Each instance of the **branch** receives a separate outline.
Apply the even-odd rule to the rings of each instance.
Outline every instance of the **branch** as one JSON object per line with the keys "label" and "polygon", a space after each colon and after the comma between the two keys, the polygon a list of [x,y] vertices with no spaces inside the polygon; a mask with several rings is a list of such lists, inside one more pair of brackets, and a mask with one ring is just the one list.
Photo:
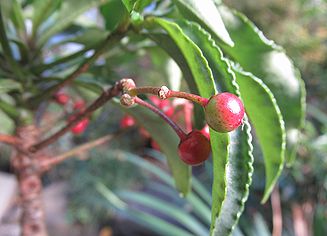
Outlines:
{"label": "branch", "polygon": [[0,142],[1,142],[11,145],[15,146],[18,142],[17,138],[13,136],[4,134],[0,134]]}
{"label": "branch", "polygon": [[110,141],[120,135],[124,133],[125,132],[120,132],[111,135],[107,135],[90,142],[88,142],[75,148],[71,149],[71,150],[57,156],[53,157],[54,158],[44,160],[40,165],[42,170],[47,170],[55,166],[72,157],[75,157],[75,155],[89,150],[95,147],[103,144]]}
{"label": "branch", "polygon": [[121,81],[117,81],[115,85],[102,93],[99,98],[92,103],[86,110],[74,119],[69,122],[66,126],[51,136],[40,142],[31,146],[28,150],[33,153],[34,153],[43,148],[53,143],[68,131],[75,125],[80,121],[85,118],[90,117],[92,113],[100,107],[102,106],[108,101],[114,97],[119,95],[121,92],[123,88],[122,87]]}

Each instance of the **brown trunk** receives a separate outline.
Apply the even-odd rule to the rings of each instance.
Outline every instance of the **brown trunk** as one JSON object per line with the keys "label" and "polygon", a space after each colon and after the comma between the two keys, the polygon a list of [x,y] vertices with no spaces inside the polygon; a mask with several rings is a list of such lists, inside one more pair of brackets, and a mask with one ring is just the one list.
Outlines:
{"label": "brown trunk", "polygon": [[39,164],[42,157],[42,153],[28,153],[25,151],[30,146],[38,141],[39,132],[35,126],[31,125],[18,128],[16,134],[19,139],[19,144],[17,152],[13,155],[11,161],[19,184],[20,198],[21,199],[20,204],[22,209],[21,222],[21,236],[46,236],[47,234],[45,223],[42,199],[41,192],[42,194],[42,185]]}

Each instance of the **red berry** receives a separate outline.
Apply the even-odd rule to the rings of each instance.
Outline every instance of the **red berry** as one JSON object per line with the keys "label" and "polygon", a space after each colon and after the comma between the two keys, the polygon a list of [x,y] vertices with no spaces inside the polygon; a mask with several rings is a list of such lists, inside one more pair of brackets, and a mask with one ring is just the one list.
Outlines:
{"label": "red berry", "polygon": [[73,109],[76,110],[83,110],[85,107],[85,101],[83,100],[78,100],[74,102],[74,104]]}
{"label": "red berry", "polygon": [[71,132],[76,135],[83,133],[87,127],[89,123],[89,119],[87,118],[85,118],[83,119],[76,124],[76,125],[71,128]]}
{"label": "red berry", "polygon": [[123,128],[128,128],[134,126],[136,122],[135,123],[135,119],[131,116],[129,115],[125,115],[121,120],[120,123],[120,127]]}
{"label": "red berry", "polygon": [[209,127],[207,124],[201,129],[201,132],[204,136],[210,140],[210,136]]}
{"label": "red berry", "polygon": [[63,93],[58,93],[54,95],[55,101],[59,104],[64,105],[68,103],[66,102],[68,102],[70,98],[67,94]]}
{"label": "red berry", "polygon": [[186,139],[180,141],[178,148],[179,155],[182,161],[189,165],[198,165],[202,163],[206,160],[208,159],[211,149],[209,140],[198,130],[193,131],[187,135]]}
{"label": "red berry", "polygon": [[156,150],[159,151],[160,151],[160,147],[158,143],[152,139],[151,142],[151,147]]}
{"label": "red berry", "polygon": [[242,122],[244,115],[244,108],[243,104],[239,98],[235,95],[230,93],[225,92],[225,93],[216,94],[211,97],[208,102],[204,107],[206,120],[210,127],[218,132],[223,132],[221,133],[229,132],[235,129],[242,124]]}

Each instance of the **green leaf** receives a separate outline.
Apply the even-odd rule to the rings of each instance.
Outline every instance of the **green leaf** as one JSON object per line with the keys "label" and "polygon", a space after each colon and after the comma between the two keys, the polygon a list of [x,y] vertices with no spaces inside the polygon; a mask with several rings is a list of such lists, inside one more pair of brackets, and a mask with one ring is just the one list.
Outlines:
{"label": "green leaf", "polygon": [[[224,235],[230,235],[232,232],[244,208],[245,201],[247,200],[249,192],[249,187],[252,180],[253,166],[252,168],[253,160],[252,152],[253,148],[251,142],[252,140],[250,132],[250,126],[246,117],[245,118],[242,129],[238,129],[230,133],[229,133],[231,141],[228,148],[229,154],[227,163],[223,168],[224,161],[214,157],[214,176],[222,175],[216,171],[223,171],[226,179],[226,186],[225,195],[220,210],[217,215],[214,215],[213,218],[215,221],[211,228],[211,235],[219,236]],[[216,181],[213,186],[216,190],[225,187],[220,185],[222,181]],[[217,198],[214,195],[213,198]]]}
{"label": "green leaf", "polygon": [[15,90],[22,91],[23,89],[21,84],[14,80],[10,79],[0,79],[0,94],[10,92]]}
{"label": "green leaf", "polygon": [[105,25],[107,30],[112,31],[123,22],[125,22],[129,17],[129,13],[128,11],[121,0],[111,0],[106,4],[100,7],[100,11],[105,21]]}
{"label": "green leaf", "polygon": [[130,12],[133,10],[134,10],[135,5],[137,1],[138,0],[122,0],[123,3],[127,10]]}
{"label": "green leaf", "polygon": [[89,28],[84,28],[82,32],[78,34],[74,37],[66,39],[63,41],[61,41],[56,44],[52,45],[52,47],[54,47],[58,45],[62,45],[66,43],[71,42],[81,44],[85,46],[87,48],[94,46],[101,42],[105,40],[109,33],[109,32],[106,31],[102,29],[94,27],[87,27]]}
{"label": "green leaf", "polygon": [[233,46],[234,44],[230,37],[228,32],[225,27],[224,23],[218,10],[215,6],[213,0],[203,0],[199,1],[195,0],[172,0],[177,6],[180,11],[183,15],[185,17],[190,20],[197,22],[214,35],[228,45]]}
{"label": "green leaf", "polygon": [[213,174],[212,195],[211,218],[211,222],[210,231],[212,231],[215,225],[216,220],[219,215],[221,211],[221,208],[226,196],[226,190],[227,186],[226,177],[226,166],[228,161],[230,140],[228,135],[216,132],[210,128],[210,138],[213,155]]}
{"label": "green leaf", "polygon": [[63,30],[76,20],[76,18],[86,11],[92,8],[93,7],[97,7],[107,2],[109,0],[70,0],[68,1],[63,1],[60,8],[55,16],[53,20],[55,24],[53,24],[41,34],[39,39],[38,42],[39,45],[44,45],[50,37],[58,33]]}
{"label": "green leaf", "polygon": [[285,139],[285,128],[281,113],[273,95],[267,86],[258,78],[247,72],[242,71],[239,67],[233,67],[239,85],[245,107],[247,112],[254,127],[261,146],[265,163],[266,175],[266,182],[264,195],[261,202],[265,202],[268,198],[277,180],[280,175],[284,165]]}
{"label": "green leaf", "polygon": [[[243,15],[235,11],[231,11],[225,7],[221,7],[222,16],[235,43],[233,48],[222,45],[225,51],[239,63],[244,70],[249,71],[264,82],[269,88],[273,94],[281,111],[284,120],[287,133],[287,162],[291,162],[293,158],[297,144],[289,139],[296,130],[302,127],[304,122],[305,100],[305,91],[304,84],[297,69],[294,66],[291,60],[286,55],[283,49],[272,41],[268,40],[258,28]],[[271,188],[268,185],[267,191]]]}
{"label": "green leaf", "polygon": [[0,107],[0,116],[1,132],[3,134],[13,134],[15,130],[15,123],[6,113],[2,111],[1,106]]}
{"label": "green leaf", "polygon": [[21,32],[25,32],[25,25],[23,11],[21,4],[16,0],[12,0],[12,10],[11,15],[12,21],[18,31],[19,30]]}
{"label": "green leaf", "polygon": [[40,25],[50,17],[58,8],[61,5],[62,1],[63,0],[34,0],[33,3],[33,7],[32,26],[33,26],[32,31],[33,36],[35,37]]}
{"label": "green leaf", "polygon": [[[185,200],[180,198],[176,193],[173,188],[173,178],[161,168],[153,163],[146,160],[138,156],[127,152],[123,152],[118,150],[110,150],[110,157],[118,157],[117,160],[124,162],[129,162],[140,168],[141,168],[147,172],[152,176],[156,177],[161,181],[160,184],[153,182],[151,182],[155,188],[155,191],[162,192],[166,194],[169,193],[170,197],[176,197],[179,202],[187,201],[191,205],[194,210],[194,214],[195,214],[206,222],[207,222],[207,216],[210,211],[207,206],[203,205],[203,204],[195,194],[191,192],[186,196]],[[133,208],[129,208],[127,204],[117,204],[116,198],[118,198],[123,202],[120,198],[111,191],[102,191],[106,188],[102,183],[98,183],[103,186],[97,186],[99,192],[115,207],[128,213],[128,215],[133,217],[131,219],[143,224],[148,228],[149,228],[164,235],[170,235],[174,234],[183,235],[192,235],[192,234],[175,225],[167,223],[167,222],[153,215],[145,213],[140,210],[134,210]],[[137,217],[140,215],[144,215],[147,217]],[[153,222],[152,219],[156,219]]]}
{"label": "green leaf", "polygon": [[190,69],[194,79],[193,83],[195,84],[201,96],[209,97],[216,93],[212,73],[208,65],[207,61],[204,57],[201,51],[195,43],[185,35],[181,28],[174,22],[158,18],[152,18],[147,22],[149,23],[151,22],[160,26],[166,31],[179,49],[186,61]]}
{"label": "green leaf", "polygon": [[[211,70],[208,66],[208,62],[206,61],[197,45],[185,35],[180,27],[176,23],[158,18],[149,18],[147,21],[148,26],[158,28],[158,26],[166,30],[170,37],[166,37],[158,34],[151,33],[150,37],[155,40],[158,44],[160,46],[168,52],[180,67],[182,71],[191,92],[205,97],[209,97],[216,93]],[[196,105],[195,107],[196,127],[199,128],[203,127],[204,115],[202,108]]]}
{"label": "green leaf", "polygon": [[187,165],[181,161],[178,155],[178,149],[179,139],[177,135],[171,127],[160,118],[147,109],[140,106],[136,106],[131,108],[125,108],[124,110],[134,117],[140,125],[141,125],[150,133],[152,137],[158,144],[167,158],[168,164],[174,178],[177,190],[185,196],[189,192],[190,188],[191,168]]}
{"label": "green leaf", "polygon": [[[242,199],[242,204],[233,204],[233,210],[228,212],[237,216],[238,217],[231,218],[226,211],[223,216],[232,220],[228,222],[231,229],[237,222],[239,217],[243,210],[244,204],[247,198],[248,192],[248,187],[251,182],[251,177],[253,169],[252,164],[253,160],[252,155],[252,149],[251,142],[252,138],[250,132],[246,132],[246,130],[238,131],[241,132],[240,138],[246,140],[248,147],[244,146],[245,144],[241,147],[236,146],[235,148],[243,148],[248,150],[248,152],[244,152],[242,157],[238,157],[245,161],[233,168],[241,168],[236,171],[245,171],[241,169],[247,167],[247,172],[248,178],[243,178],[238,184],[243,187],[242,191],[234,188],[230,181],[226,182],[228,168],[226,166],[231,166],[230,162],[231,160],[228,156],[231,151],[232,146],[228,147],[229,143],[228,135],[216,133],[211,129],[211,139],[213,151],[214,178],[212,194],[213,201],[212,204],[212,219],[211,230],[213,230],[215,224],[222,224],[218,223],[223,219],[218,217],[222,212],[222,208],[227,201],[226,194],[230,191],[238,192],[238,198]],[[221,88],[235,94],[240,95],[239,87],[236,82],[236,78],[229,62],[223,55],[220,49],[211,38],[209,34],[201,28],[198,24],[185,21],[178,21],[179,26],[183,29],[183,32],[189,36],[199,47],[207,60],[215,78],[216,78],[216,85]],[[231,135],[232,143],[234,143],[232,134],[228,134]],[[246,120],[245,127],[249,126]],[[220,156],[216,155],[218,152]]]}
{"label": "green leaf", "polygon": [[[190,67],[187,62],[181,51],[178,47],[170,37],[164,34],[158,33],[151,33],[150,32],[149,37],[153,40],[163,49],[164,49],[166,53],[168,53],[171,58],[173,58],[176,63],[180,68],[183,74],[183,76],[187,83],[189,88],[190,92],[194,94],[198,94],[199,93],[197,87],[195,83],[195,80]],[[194,104],[195,127],[199,129],[203,128],[205,120],[204,112],[202,107],[197,104]]]}
{"label": "green leaf", "polygon": [[122,198],[126,200],[131,201],[136,204],[145,206],[147,208],[154,209],[154,210],[170,217],[175,220],[181,224],[196,235],[201,236],[199,235],[207,236],[209,232],[199,221],[187,212],[181,211],[176,204],[172,204],[146,193],[134,192],[128,191],[127,191],[117,193]]}
{"label": "green leaf", "polygon": [[152,0],[121,0],[125,6],[128,12],[137,11],[137,12],[141,11],[141,10],[152,2]]}
{"label": "green leaf", "polygon": [[[213,199],[212,212],[212,219],[211,232],[215,231],[220,232],[220,229],[214,229],[217,224],[222,229],[231,232],[241,213],[248,195],[248,189],[251,182],[251,178],[253,170],[252,165],[253,161],[250,128],[247,119],[244,124],[245,130],[234,131],[238,135],[228,134],[220,134],[211,130],[210,133],[214,164],[214,180],[212,194]],[[174,51],[182,53],[184,59],[189,67],[194,79],[192,83],[196,84],[201,96],[209,97],[216,91],[211,71],[209,65],[212,69],[220,65],[215,61],[211,66],[206,59],[206,51],[201,51],[201,45],[196,45],[187,34],[188,31],[182,28],[175,23],[167,21],[155,19],[155,22],[160,24],[168,33],[178,47],[180,51]],[[225,83],[230,85],[230,91],[239,94],[234,77],[230,76],[225,79]],[[230,146],[228,135],[237,136]],[[208,37],[203,39],[209,44]],[[208,52],[211,50],[210,45],[209,46]],[[233,178],[229,177],[233,174]],[[220,81],[216,80],[217,84]],[[231,208],[227,210],[224,208]],[[226,226],[220,226],[222,224]]]}
{"label": "green leaf", "polygon": [[164,220],[156,216],[131,208],[114,193],[109,189],[101,183],[98,183],[96,187],[98,192],[107,200],[111,209],[112,206],[116,208],[129,216],[132,220],[141,224],[148,228],[149,228],[161,235],[171,235],[175,234],[181,236],[192,236],[192,234],[187,231],[176,226],[174,224],[168,223]]}
{"label": "green leaf", "polygon": [[258,28],[243,15],[235,11],[231,11],[225,7],[219,7],[220,11],[231,37],[235,43],[235,47],[229,47],[222,44],[223,49],[236,61],[240,64],[243,69],[250,72],[263,81],[267,85],[274,95],[284,118],[286,128],[299,128],[304,122],[305,91],[298,71],[294,66],[292,62],[286,55],[283,49],[272,41],[268,40]]}

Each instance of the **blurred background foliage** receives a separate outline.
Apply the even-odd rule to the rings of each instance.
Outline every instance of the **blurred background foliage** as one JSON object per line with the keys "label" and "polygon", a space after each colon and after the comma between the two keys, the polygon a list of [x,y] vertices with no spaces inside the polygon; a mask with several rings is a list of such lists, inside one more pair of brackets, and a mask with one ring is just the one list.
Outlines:
{"label": "blurred background foliage", "polygon": [[[70,160],[48,174],[44,180],[48,183],[69,179],[69,207],[68,216],[72,223],[76,223],[98,225],[99,230],[109,227],[113,228],[116,235],[191,235],[207,235],[210,222],[210,188],[212,180],[211,161],[200,167],[194,168],[193,192],[185,198],[181,198],[173,186],[173,182],[160,151],[153,149],[150,138],[140,134],[140,123],[132,127],[108,144],[89,154],[80,153],[80,160]],[[310,235],[327,235],[327,95],[327,2],[323,0],[242,0],[225,0],[225,4],[243,12],[271,39],[283,46],[301,72],[306,84],[307,94],[307,105],[306,124],[300,136],[301,142],[292,166],[284,170],[279,182],[280,203],[282,207],[283,235],[299,235],[295,226],[301,224]],[[77,87],[69,88],[66,92],[90,101],[98,94],[96,81],[102,81],[109,84],[119,78],[132,76],[138,85],[158,85],[167,84],[174,89],[186,86],[180,81],[181,73],[176,65],[163,51],[152,42],[144,39],[141,35],[130,35],[128,44],[123,42],[111,50],[105,59],[99,61],[89,69],[96,78],[83,74],[77,81]],[[120,23],[121,15],[127,13],[120,0],[115,0],[100,7],[100,12],[91,11],[79,17],[77,22],[68,28],[54,40],[48,44],[45,57],[49,63],[55,63],[58,56],[79,51],[82,44],[90,48],[98,42],[86,37],[88,33],[80,31],[83,25],[100,39],[107,35],[91,24],[98,24],[110,32]],[[272,219],[274,214],[270,201],[261,206],[260,199],[264,190],[264,168],[261,162],[256,160],[254,176],[249,198],[235,235],[270,235],[273,228]],[[67,134],[54,148],[66,151],[75,145],[118,130],[118,125],[124,114],[111,106],[105,106],[99,113],[83,135],[77,137]],[[83,58],[75,55],[74,65],[61,63],[56,68],[59,75],[68,75]],[[2,113],[0,124],[6,124],[9,133],[12,126]],[[8,170],[8,159],[0,158],[1,170]],[[54,114],[58,113],[59,107],[53,103],[49,110]],[[117,9],[116,14],[107,15],[105,10],[113,7]],[[160,9],[167,9],[163,0],[163,6],[157,8],[156,14],[163,14]],[[94,86],[94,93],[84,90],[84,86]],[[1,146],[2,156],[9,156],[9,151]],[[47,66],[33,68],[46,72]],[[255,157],[260,160],[261,153],[255,153]],[[149,11],[155,6],[149,5]],[[130,226],[125,228],[126,221]]]}
{"label": "blurred background foliage", "polygon": [[[327,235],[327,173],[327,112],[326,108],[327,98],[327,8],[327,1],[311,0],[291,0],[286,2],[282,0],[264,0],[260,1],[250,0],[239,1],[233,0],[225,0],[226,4],[244,13],[264,32],[266,36],[284,47],[288,55],[293,59],[296,66],[300,69],[302,77],[305,81],[307,92],[307,105],[306,124],[301,135],[301,144],[298,149],[292,166],[285,169],[279,181],[279,191],[282,210],[283,228],[283,235],[300,235],[301,231],[310,235]],[[264,172],[263,165],[255,161],[255,171],[249,201],[247,202],[245,212],[241,217],[238,229],[235,231],[235,235],[270,235],[272,231],[272,221],[273,213],[271,203],[260,205],[260,200],[264,187]],[[136,68],[130,65],[137,74],[139,66],[148,68],[140,71],[138,83],[156,83],[153,81],[164,81],[168,78],[171,65],[157,47],[153,47],[148,53],[136,50],[139,55],[135,58],[140,63]],[[86,220],[93,209],[95,202],[85,199],[77,187],[72,192],[71,216],[76,220]],[[98,173],[106,172],[106,165],[96,164],[96,159],[83,164],[85,168],[79,168],[71,179],[73,186],[78,186],[80,178],[75,176],[88,176],[86,168],[99,168]],[[203,188],[206,188],[209,196],[211,179],[210,168],[206,165],[205,170],[195,170],[196,176]],[[162,194],[155,194],[155,184],[152,180],[143,182],[143,187],[139,186],[134,191],[149,192],[161,203]],[[198,209],[194,209],[187,199],[178,199],[177,192],[173,189],[169,189],[177,204],[189,205],[189,208],[175,208],[176,211],[192,212],[195,216]],[[156,208],[153,214],[157,217],[164,216],[182,229],[191,225],[181,223],[174,218],[174,213],[164,213]],[[140,156],[157,155],[156,151],[151,151],[145,142],[142,149],[133,142],[129,148],[137,150]],[[104,184],[114,190],[123,186],[115,184],[115,172],[112,172],[112,176],[107,179],[99,177]],[[209,224],[200,218],[195,217],[192,224]],[[148,212],[148,206],[139,203],[137,210]],[[123,169],[128,169],[128,165],[110,160]],[[135,177],[139,175],[139,171],[144,174],[143,167],[135,168]],[[147,223],[147,227],[157,230],[159,228]],[[166,70],[162,71],[162,63],[167,63]],[[302,225],[299,232],[295,231],[298,224]],[[260,153],[255,153],[256,158],[260,159]],[[141,180],[153,177],[149,175]],[[75,211],[83,208],[83,212]],[[163,235],[168,234],[159,230]],[[205,202],[203,198],[199,197],[201,201]],[[124,183],[128,186],[129,180]],[[164,201],[172,202],[166,198]],[[211,202],[206,202],[207,206]]]}

